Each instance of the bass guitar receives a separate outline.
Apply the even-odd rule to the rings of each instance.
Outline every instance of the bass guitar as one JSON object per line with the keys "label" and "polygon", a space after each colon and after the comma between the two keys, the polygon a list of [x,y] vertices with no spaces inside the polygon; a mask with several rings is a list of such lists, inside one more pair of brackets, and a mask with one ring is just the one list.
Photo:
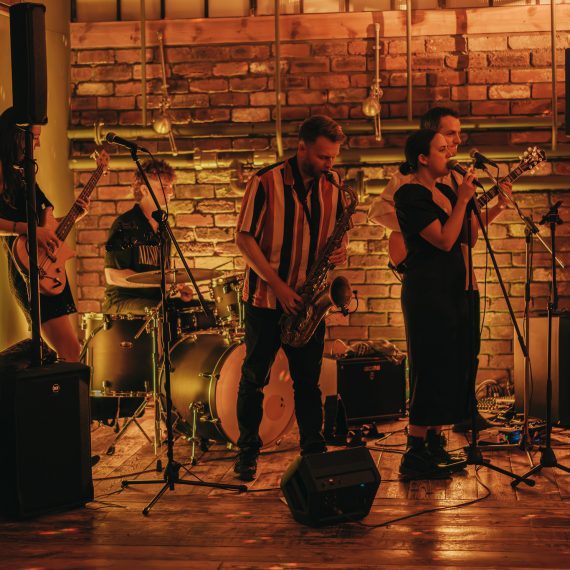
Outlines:
{"label": "bass guitar", "polygon": [[[64,242],[79,216],[83,211],[76,200],[87,200],[95,188],[101,177],[107,173],[110,159],[108,153],[103,150],[99,153],[95,152],[92,156],[96,160],[97,167],[67,214],[57,225],[55,233],[62,244],[54,251],[48,251],[39,245],[38,250],[39,286],[41,294],[51,296],[56,295],[62,292],[66,283],[65,263],[75,255],[75,251]],[[12,254],[22,275],[26,278],[29,273],[29,265],[28,242],[26,235],[20,235],[14,242],[12,248]]]}
{"label": "bass guitar", "polygon": [[[542,162],[546,159],[545,151],[537,147],[529,147],[524,153],[518,165],[506,176],[499,180],[499,184],[506,182],[513,182],[519,178],[524,172],[532,171]],[[407,252],[402,232],[392,231],[388,240],[388,251],[391,267],[397,268],[406,258]],[[492,199],[500,193],[499,185],[495,185],[476,199],[480,209],[483,207]]]}

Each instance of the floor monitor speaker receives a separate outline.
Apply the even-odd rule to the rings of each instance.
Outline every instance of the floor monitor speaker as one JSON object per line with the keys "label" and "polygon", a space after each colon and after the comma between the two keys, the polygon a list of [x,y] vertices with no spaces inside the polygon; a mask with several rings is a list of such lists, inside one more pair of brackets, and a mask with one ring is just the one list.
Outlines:
{"label": "floor monitor speaker", "polygon": [[359,520],[368,515],[381,480],[379,472],[369,451],[364,446],[332,452],[299,456],[288,468],[282,478],[281,488],[295,521],[311,526],[319,526]]}

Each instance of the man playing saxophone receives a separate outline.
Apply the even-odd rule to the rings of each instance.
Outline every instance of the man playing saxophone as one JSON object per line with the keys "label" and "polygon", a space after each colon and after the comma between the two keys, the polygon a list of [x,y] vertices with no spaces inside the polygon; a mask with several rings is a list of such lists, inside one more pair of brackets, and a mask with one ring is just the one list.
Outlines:
{"label": "man playing saxophone", "polygon": [[[346,206],[344,193],[323,174],[331,169],[345,137],[339,124],[325,116],[312,116],[301,125],[297,152],[293,157],[260,170],[248,182],[237,224],[236,243],[246,262],[243,296],[245,307],[245,341],[246,351],[238,393],[237,412],[240,434],[238,441],[239,451],[234,470],[240,480],[249,481],[255,477],[259,452],[262,444],[258,433],[263,413],[263,388],[269,380],[270,370],[279,348],[283,347],[288,360],[295,393],[295,411],[300,433],[301,454],[326,452],[322,430],[322,416],[321,393],[318,385],[324,346],[325,324],[323,319],[307,343],[296,348],[282,343],[280,321],[283,315],[294,315],[302,308],[303,302],[297,290],[305,281],[313,265],[323,250]],[[344,264],[346,256],[346,233],[340,246],[332,251],[328,260],[333,265]]]}

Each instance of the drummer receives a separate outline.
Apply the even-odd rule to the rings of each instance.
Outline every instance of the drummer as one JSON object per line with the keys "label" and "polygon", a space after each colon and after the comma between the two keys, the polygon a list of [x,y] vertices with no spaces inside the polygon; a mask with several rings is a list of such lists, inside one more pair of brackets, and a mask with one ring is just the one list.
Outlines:
{"label": "drummer", "polygon": [[[128,281],[128,277],[138,273],[160,269],[159,244],[157,231],[158,223],[152,216],[156,206],[138,170],[135,173],[132,188],[135,205],[116,219],[111,228],[106,246],[105,267],[106,288],[103,304],[104,313],[123,314],[145,314],[145,308],[157,306],[161,298],[160,289],[155,285],[145,287]],[[142,163],[142,168],[154,190],[161,207],[166,209],[174,193],[175,174],[173,168],[164,160],[147,160]],[[192,300],[192,290],[188,285],[178,284],[174,290],[182,305],[195,304]],[[170,267],[170,254],[166,264]]]}

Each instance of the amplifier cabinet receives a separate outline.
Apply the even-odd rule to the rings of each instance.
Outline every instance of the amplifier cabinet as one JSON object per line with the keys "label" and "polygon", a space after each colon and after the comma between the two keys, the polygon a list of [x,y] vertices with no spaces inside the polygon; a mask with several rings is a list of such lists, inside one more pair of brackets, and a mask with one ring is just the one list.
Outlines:
{"label": "amplifier cabinet", "polygon": [[325,356],[321,373],[320,383],[323,396],[339,394],[343,402],[347,417],[348,423],[365,423],[370,421],[395,418],[404,416],[406,409],[406,360],[399,364],[395,364],[382,356],[350,357],[337,358]]}
{"label": "amplifier cabinet", "polygon": [[[552,420],[564,426],[570,426],[570,314],[552,316],[552,352],[551,369],[552,391]],[[548,367],[547,339],[548,333],[548,320],[546,316],[529,318],[530,335],[529,350],[532,374],[532,382],[529,397],[531,397],[530,416],[542,419],[546,419],[546,386]],[[524,358],[515,334],[514,343],[514,361],[515,407],[518,412],[522,413],[524,409]]]}
{"label": "amplifier cabinet", "polygon": [[93,485],[91,472],[89,368],[79,363],[55,363],[47,366],[26,369],[4,375],[0,380],[0,430],[3,440],[3,465],[0,471],[0,508],[6,515],[18,518],[34,516],[45,513],[80,506],[93,499]]}

